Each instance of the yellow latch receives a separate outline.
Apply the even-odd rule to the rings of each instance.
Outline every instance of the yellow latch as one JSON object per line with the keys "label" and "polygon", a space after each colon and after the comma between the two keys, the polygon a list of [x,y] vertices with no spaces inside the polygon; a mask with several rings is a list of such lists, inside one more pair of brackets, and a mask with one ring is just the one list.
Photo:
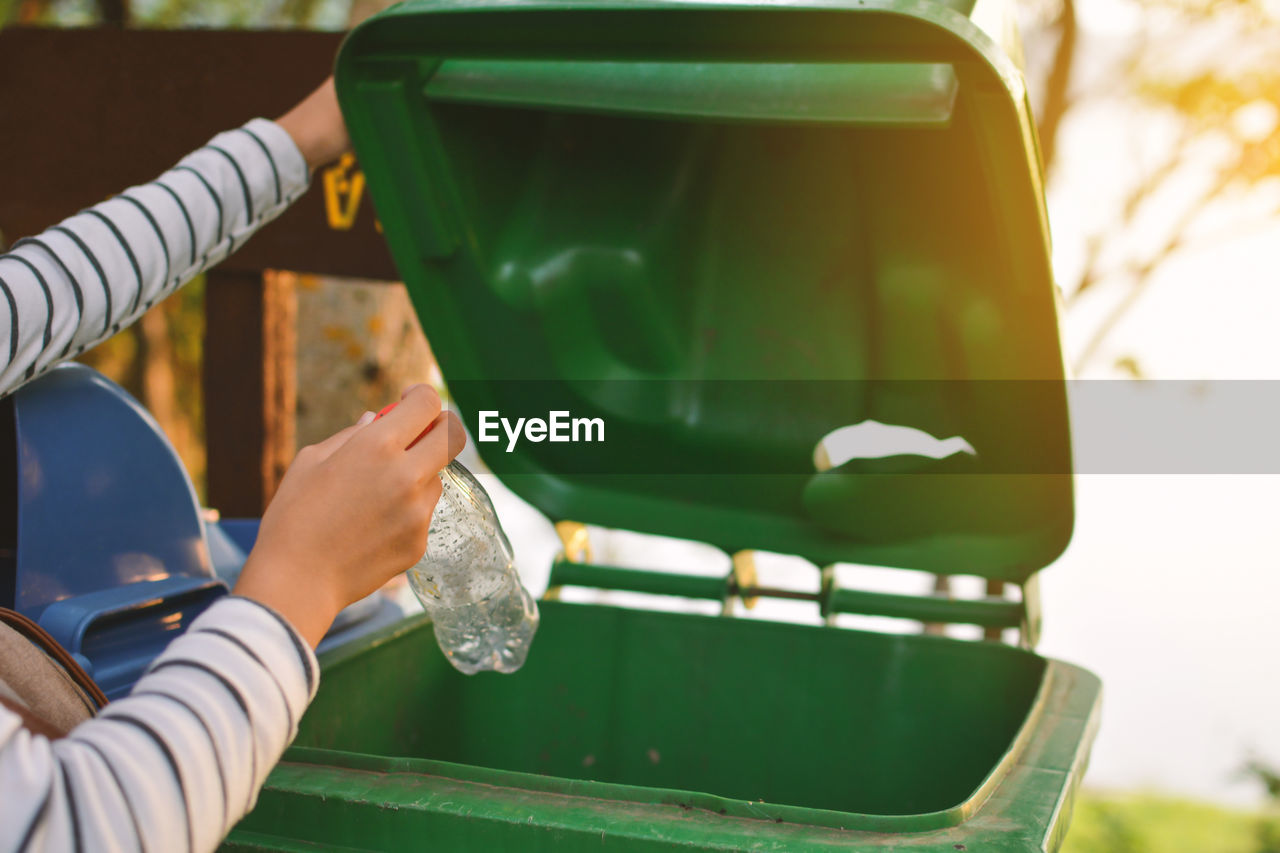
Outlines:
{"label": "yellow latch", "polygon": [[564,559],[570,562],[581,563],[590,563],[594,561],[587,526],[576,521],[564,520],[555,523],[555,529],[562,543]]}
{"label": "yellow latch", "polygon": [[[735,553],[732,558],[732,567],[734,582],[737,589],[741,591],[751,590],[758,587],[758,574],[754,557],[754,551],[748,550],[743,550]],[[742,596],[743,605],[748,609],[753,609],[759,600],[757,596]]]}

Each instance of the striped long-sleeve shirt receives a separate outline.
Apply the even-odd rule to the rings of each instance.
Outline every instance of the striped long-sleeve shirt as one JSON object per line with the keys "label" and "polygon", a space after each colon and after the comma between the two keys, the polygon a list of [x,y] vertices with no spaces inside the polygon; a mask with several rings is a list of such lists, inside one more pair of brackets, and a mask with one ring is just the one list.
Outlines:
{"label": "striped long-sleeve shirt", "polygon": [[119,331],[180,285],[231,253],[262,225],[279,214],[307,188],[308,167],[287,133],[273,122],[257,118],[238,129],[220,134],[154,181],[127,190],[68,219],[37,236],[20,240],[0,260],[0,393],[8,393],[62,359],[72,357]]}
{"label": "striped long-sleeve shirt", "polygon": [[[212,849],[253,803],[264,778],[294,735],[300,716],[314,694],[319,671],[312,651],[285,620],[257,602],[231,596],[214,604],[157,658],[131,694],[55,742],[24,728],[19,716],[0,706],[0,849],[185,851]],[[153,182],[131,188],[0,254],[0,393],[8,393],[62,359],[74,355],[117,331],[189,278],[226,256],[306,190],[309,169],[287,132],[272,122],[257,118],[241,128],[221,134]]]}

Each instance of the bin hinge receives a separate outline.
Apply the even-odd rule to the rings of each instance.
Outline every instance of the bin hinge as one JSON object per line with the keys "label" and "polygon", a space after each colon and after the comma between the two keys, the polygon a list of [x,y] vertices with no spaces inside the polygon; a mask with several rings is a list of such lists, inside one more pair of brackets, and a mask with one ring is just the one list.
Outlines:
{"label": "bin hinge", "polygon": [[563,559],[577,563],[590,563],[594,557],[589,535],[589,531],[585,524],[575,521],[563,520],[555,523],[555,530],[561,541],[563,548],[561,555]]}
{"label": "bin hinge", "polygon": [[1019,626],[1020,642],[1021,646],[1030,650],[1035,648],[1038,644],[1041,632],[1042,618],[1038,573],[1031,575],[1022,585],[1022,620]]}
{"label": "bin hinge", "polygon": [[723,615],[733,615],[733,601],[740,598],[747,609],[753,608],[762,597],[816,602],[827,624],[834,625],[838,614],[892,617],[918,621],[927,627],[969,623],[986,629],[986,638],[999,640],[1004,629],[1018,629],[1020,646],[1033,649],[1039,637],[1040,615],[1038,586],[1034,575],[1022,587],[1022,601],[1003,597],[1003,584],[991,583],[985,597],[973,599],[954,598],[944,585],[930,595],[898,594],[843,587],[838,584],[834,565],[823,568],[821,585],[817,592],[760,586],[753,550],[737,551],[732,558],[732,570],[726,575],[697,575],[664,571],[595,565],[587,527],[579,522],[561,521],[554,525],[564,547],[553,563],[545,598],[555,600],[564,586],[570,586],[681,597],[721,602]]}
{"label": "bin hinge", "polygon": [[[563,564],[584,564],[592,562],[593,554],[588,529],[584,523],[568,520],[555,522],[554,528],[562,543],[562,550],[555,558],[553,566]],[[554,569],[543,599],[554,600],[559,598],[560,589],[565,583],[556,581]]]}

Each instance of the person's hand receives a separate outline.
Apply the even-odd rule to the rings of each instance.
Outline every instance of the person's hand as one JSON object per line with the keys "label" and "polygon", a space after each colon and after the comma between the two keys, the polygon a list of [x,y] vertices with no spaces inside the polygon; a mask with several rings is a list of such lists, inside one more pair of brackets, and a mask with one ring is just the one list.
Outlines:
{"label": "person's hand", "polygon": [[341,609],[367,595],[416,562],[425,553],[430,520],[442,488],[437,474],[464,447],[465,433],[455,414],[442,412],[439,396],[428,386],[416,385],[406,391],[400,404],[375,422],[369,412],[356,424],[318,444],[300,449],[263,518],[257,540],[233,592],[265,603],[285,617],[314,648]]}
{"label": "person's hand", "polygon": [[338,105],[333,78],[329,78],[276,122],[289,133],[306,160],[309,169],[313,171],[318,167],[336,160],[351,147],[344,119]]}

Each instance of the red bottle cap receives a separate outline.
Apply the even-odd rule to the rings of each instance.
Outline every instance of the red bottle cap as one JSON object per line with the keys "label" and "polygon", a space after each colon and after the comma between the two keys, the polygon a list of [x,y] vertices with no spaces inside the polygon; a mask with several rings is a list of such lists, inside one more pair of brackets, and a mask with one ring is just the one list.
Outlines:
{"label": "red bottle cap", "polygon": [[[398,401],[386,406],[378,412],[375,417],[375,421],[388,413],[398,405]],[[428,428],[418,435],[410,445],[411,447],[423,438],[429,430]]]}

